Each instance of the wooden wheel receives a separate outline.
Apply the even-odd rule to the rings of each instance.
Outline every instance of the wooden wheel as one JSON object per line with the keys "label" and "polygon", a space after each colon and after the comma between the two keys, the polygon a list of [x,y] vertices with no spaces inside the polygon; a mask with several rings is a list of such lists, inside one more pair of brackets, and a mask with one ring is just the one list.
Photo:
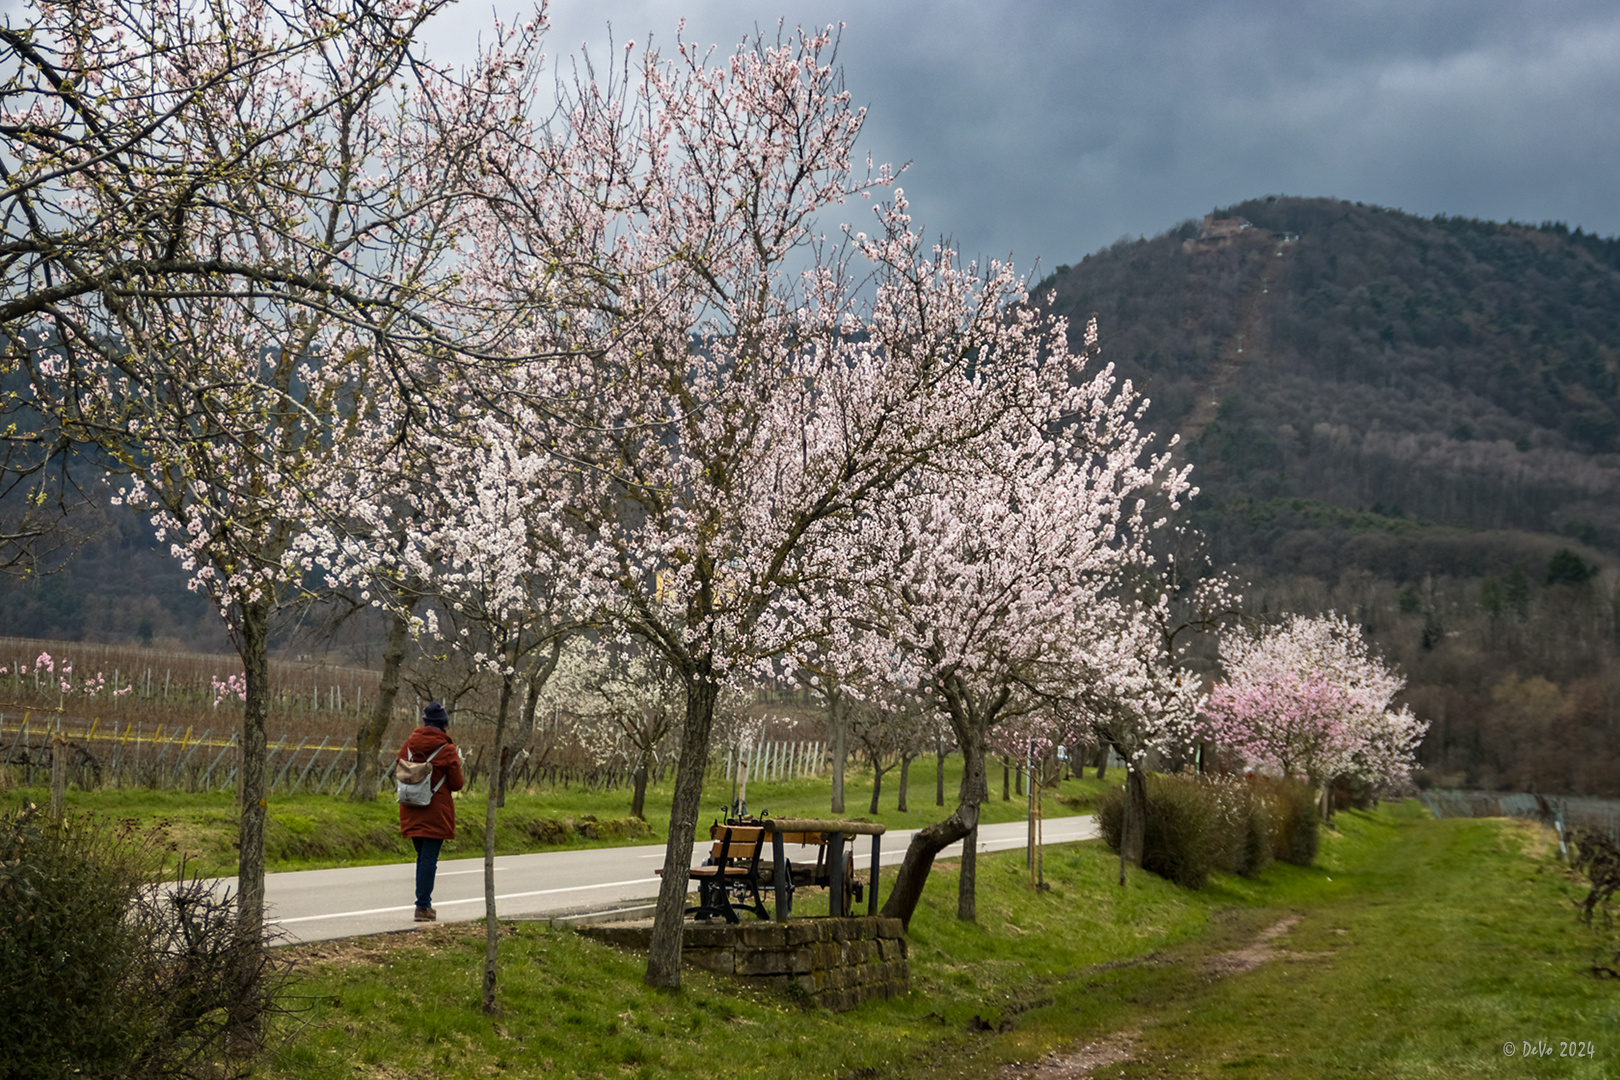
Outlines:
{"label": "wooden wheel", "polygon": [[846,917],[854,914],[855,882],[855,869],[853,851],[846,851],[844,858],[844,864],[842,878],[842,912]]}

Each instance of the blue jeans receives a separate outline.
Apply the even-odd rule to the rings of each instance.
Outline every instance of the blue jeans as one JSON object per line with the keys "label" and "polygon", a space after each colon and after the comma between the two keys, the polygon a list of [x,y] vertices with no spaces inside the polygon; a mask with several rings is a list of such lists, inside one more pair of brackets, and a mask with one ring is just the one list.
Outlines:
{"label": "blue jeans", "polygon": [[419,909],[432,908],[431,899],[435,881],[438,858],[444,841],[438,838],[413,837],[412,841],[417,852],[416,871],[416,895],[415,906]]}

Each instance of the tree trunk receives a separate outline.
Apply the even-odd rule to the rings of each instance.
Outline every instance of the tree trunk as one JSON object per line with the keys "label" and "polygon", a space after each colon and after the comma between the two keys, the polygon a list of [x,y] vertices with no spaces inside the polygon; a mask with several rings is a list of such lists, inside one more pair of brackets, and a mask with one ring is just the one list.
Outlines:
{"label": "tree trunk", "polygon": [[505,745],[497,758],[497,770],[494,782],[496,786],[495,793],[496,806],[504,810],[508,784],[508,778],[512,764],[521,748],[513,745]]}
{"label": "tree trunk", "polygon": [[945,803],[945,766],[946,752],[942,742],[937,748],[936,769],[936,806],[943,807]]}
{"label": "tree trunk", "polygon": [[[496,756],[497,776],[495,782],[495,796],[498,808],[504,808],[512,765],[533,740],[536,729],[534,713],[541,690],[554,672],[559,660],[564,638],[560,635],[553,635],[549,650],[528,674],[525,702],[526,708],[520,715],[528,718],[522,729],[522,738]],[[511,667],[515,668],[520,649],[514,643]]]}
{"label": "tree trunk", "polygon": [[829,733],[831,741],[832,774],[831,814],[842,815],[846,812],[845,793],[845,778],[848,756],[848,729],[847,710],[841,690],[833,683],[830,687],[828,695],[829,705]]}
{"label": "tree trunk", "polygon": [[957,917],[959,921],[976,922],[976,883],[977,823],[963,840],[963,851],[958,886],[958,908]]}
{"label": "tree trunk", "polygon": [[895,881],[881,910],[881,916],[899,919],[907,927],[920,899],[934,859],[942,849],[972,833],[977,820],[978,805],[959,804],[949,817],[917,832],[908,847]]}
{"label": "tree trunk", "polygon": [[1002,801],[1010,801],[1011,797],[1010,787],[1011,781],[1011,770],[1009,762],[1003,761],[1003,779],[1001,798]]}
{"label": "tree trunk", "polygon": [[1140,868],[1142,860],[1147,806],[1145,778],[1140,768],[1127,758],[1126,771],[1126,797],[1128,804],[1121,841],[1122,851],[1127,859]]}
{"label": "tree trunk", "polygon": [[907,795],[909,783],[909,766],[913,756],[904,752],[901,758],[898,788],[897,811],[904,812],[908,811],[907,800]]}
{"label": "tree trunk", "polygon": [[405,612],[394,612],[383,657],[383,668],[376,701],[372,713],[357,728],[355,782],[350,798],[356,802],[372,802],[377,798],[380,781],[379,755],[381,751],[381,741],[391,720],[400,682],[400,675],[406,651],[409,626],[408,607]]}
{"label": "tree trunk", "polygon": [[1106,773],[1110,748],[1108,743],[1104,742],[1099,749],[1096,765],[1096,770],[1095,777],[1098,781],[1104,779]]}
{"label": "tree trunk", "polygon": [[[241,604],[237,641],[244,667],[246,698],[244,706],[240,761],[239,851],[236,930],[241,983],[243,987],[252,985],[262,964],[265,882],[264,850],[268,803],[266,770],[269,693],[268,647],[270,604],[266,601]],[[243,1046],[259,1046],[262,1041],[263,1017],[255,995],[245,994],[232,1001],[232,1040]]]}
{"label": "tree trunk", "polygon": [[60,734],[56,734],[51,741],[51,770],[49,816],[52,823],[60,825],[65,814],[65,800],[67,777],[67,740]]}
{"label": "tree trunk", "polygon": [[700,809],[717,689],[708,663],[686,677],[687,697],[680,753],[677,765],[663,875],[656,904],[645,982],[653,987],[676,988],[680,986],[682,931],[688,879],[684,871],[690,864]]}
{"label": "tree trunk", "polygon": [[[482,987],[482,1007],[485,1014],[495,1015],[498,1011],[495,998],[497,985],[499,929],[495,889],[495,842],[498,802],[493,778],[486,786],[486,804],[484,828],[484,884],[486,915],[486,951]],[[506,725],[512,694],[514,675],[510,673],[503,676],[495,728],[493,757],[496,763],[498,777]],[[515,655],[507,670],[515,667]]]}
{"label": "tree trunk", "polygon": [[633,776],[633,789],[631,811],[633,817],[640,820],[645,820],[645,799],[651,767],[650,755],[644,752]]}
{"label": "tree trunk", "polygon": [[874,815],[879,814],[879,798],[881,790],[881,779],[884,772],[879,755],[874,753],[871,758],[874,775],[874,780],[869,810],[869,814]]}
{"label": "tree trunk", "polygon": [[958,807],[945,819],[914,834],[898,872],[896,881],[881,911],[882,916],[897,918],[907,927],[919,902],[934,859],[942,849],[974,832],[978,824],[979,807],[987,792],[986,762],[982,745],[963,739],[964,768]]}

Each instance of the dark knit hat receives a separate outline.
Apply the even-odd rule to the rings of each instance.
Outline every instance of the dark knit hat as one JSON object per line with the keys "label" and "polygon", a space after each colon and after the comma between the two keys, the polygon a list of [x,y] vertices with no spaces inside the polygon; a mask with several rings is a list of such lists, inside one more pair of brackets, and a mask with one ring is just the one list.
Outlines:
{"label": "dark knit hat", "polygon": [[449,721],[448,715],[442,704],[435,701],[430,703],[424,708],[423,723],[427,726],[435,727],[442,730],[447,728]]}

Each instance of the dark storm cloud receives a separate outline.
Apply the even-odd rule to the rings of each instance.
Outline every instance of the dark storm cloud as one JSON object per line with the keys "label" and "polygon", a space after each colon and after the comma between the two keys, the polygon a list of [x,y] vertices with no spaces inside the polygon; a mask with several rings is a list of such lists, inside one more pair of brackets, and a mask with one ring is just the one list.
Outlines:
{"label": "dark storm cloud", "polygon": [[[615,39],[671,44],[683,15],[688,40],[731,47],[754,27],[845,22],[840,54],[851,92],[871,109],[863,147],[880,161],[912,163],[902,181],[919,223],[952,236],[968,254],[1055,265],[1127,235],[1154,234],[1215,207],[1270,193],[1335,196],[1413,211],[1533,221],[1558,219],[1606,234],[1620,233],[1620,7],[1611,0],[1247,0],[1030,0],[1016,3],[904,0],[555,0],[547,52],[555,59],[590,41],[599,56],[611,21]],[[428,46],[438,55],[465,60],[491,17],[491,0],[466,0],[438,20]],[[21,0],[0,0],[0,13],[26,19]],[[494,0],[508,20],[528,4]]]}
{"label": "dark storm cloud", "polygon": [[[864,147],[879,160],[913,163],[902,181],[918,221],[954,237],[967,253],[1051,265],[1075,259],[1124,235],[1154,234],[1217,206],[1271,193],[1338,196],[1412,211],[1524,220],[1560,219],[1608,234],[1620,232],[1620,7],[1611,2],[1350,0],[1329,3],[1101,2],[944,3],[813,0],[791,6],[742,0],[683,5],[626,0],[559,0],[553,9],[552,57],[601,41],[609,19],[616,39],[672,44],[677,20],[686,14],[688,40],[731,46],[756,25],[846,23],[840,53],[853,97],[871,107]],[[456,19],[471,27],[489,8],[461,8]]]}
{"label": "dark storm cloud", "polygon": [[850,83],[873,104],[872,141],[887,156],[915,159],[910,185],[919,217],[952,228],[967,250],[1066,261],[1124,234],[1154,233],[1217,205],[1272,192],[1333,195],[1414,210],[1524,219],[1560,218],[1611,233],[1620,227],[1612,179],[1620,162],[1620,12],[1608,6],[1347,4],[932,6],[928,18],[905,22],[887,10],[887,64],[852,21],[846,36]]}

